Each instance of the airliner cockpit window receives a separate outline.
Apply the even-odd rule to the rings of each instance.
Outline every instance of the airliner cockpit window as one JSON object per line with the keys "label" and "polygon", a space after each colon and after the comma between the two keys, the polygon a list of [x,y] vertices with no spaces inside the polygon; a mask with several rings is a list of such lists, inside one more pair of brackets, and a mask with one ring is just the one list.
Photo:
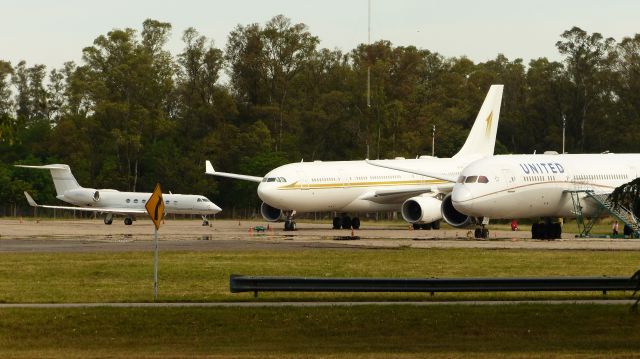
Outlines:
{"label": "airliner cockpit window", "polygon": [[465,183],[475,183],[477,181],[478,177],[479,176],[468,176],[465,181]]}
{"label": "airliner cockpit window", "polygon": [[279,182],[281,182],[285,183],[286,181],[287,180],[283,177],[279,177]]}
{"label": "airliner cockpit window", "polygon": [[459,176],[457,183],[463,183],[465,182],[465,178],[467,177],[464,176]]}
{"label": "airliner cockpit window", "polygon": [[478,183],[488,183],[489,181],[487,177],[485,176],[479,176],[478,179]]}
{"label": "airliner cockpit window", "polygon": [[267,182],[275,182],[276,180],[276,178],[272,177],[268,178],[267,177]]}

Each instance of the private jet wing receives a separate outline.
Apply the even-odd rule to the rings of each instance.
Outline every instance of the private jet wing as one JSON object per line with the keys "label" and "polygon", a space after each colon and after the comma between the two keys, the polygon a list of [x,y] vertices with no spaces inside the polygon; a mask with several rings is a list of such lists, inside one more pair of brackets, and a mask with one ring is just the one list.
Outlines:
{"label": "private jet wing", "polygon": [[230,178],[243,180],[247,181],[258,182],[262,182],[263,177],[252,176],[239,174],[230,173],[222,172],[215,171],[210,161],[206,159],[205,168],[205,173],[211,175]]}
{"label": "private jet wing", "polygon": [[91,207],[69,206],[40,205],[36,203],[34,199],[25,191],[24,193],[28,202],[30,206],[34,207],[43,208],[62,209],[104,213],[111,213],[124,215],[137,214],[146,214],[146,209],[124,208],[110,207],[106,208],[102,207]]}

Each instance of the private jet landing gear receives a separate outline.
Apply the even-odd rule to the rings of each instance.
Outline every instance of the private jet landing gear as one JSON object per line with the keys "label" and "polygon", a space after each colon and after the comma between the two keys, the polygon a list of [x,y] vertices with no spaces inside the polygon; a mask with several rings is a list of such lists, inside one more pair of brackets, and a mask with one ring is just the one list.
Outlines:
{"label": "private jet landing gear", "polygon": [[477,226],[474,232],[474,238],[479,239],[487,239],[489,236],[489,230],[485,227],[489,222],[489,218],[485,217],[483,217],[479,227]]}
{"label": "private jet landing gear", "polygon": [[209,224],[209,222],[205,214],[204,216],[203,214],[202,219],[203,219],[202,226],[208,226]]}
{"label": "private jet landing gear", "polygon": [[294,219],[293,218],[295,214],[295,210],[291,212],[287,212],[286,217],[284,224],[284,231],[295,231],[296,229],[296,223]]}
{"label": "private jet landing gear", "polygon": [[133,221],[134,220],[130,217],[126,217],[124,220],[124,224],[127,225],[132,225]]}
{"label": "private jet landing gear", "polygon": [[111,225],[113,221],[113,215],[112,213],[108,213],[105,217],[104,220],[104,224],[107,225]]}
{"label": "private jet landing gear", "polygon": [[558,222],[553,222],[551,218],[545,218],[545,221],[540,223],[533,223],[531,229],[532,235],[532,239],[544,239],[548,240],[559,239],[561,238],[562,230],[561,224]]}
{"label": "private jet landing gear", "polygon": [[344,216],[337,216],[333,218],[333,229],[359,229],[361,224],[360,221],[359,217],[354,217],[352,218],[346,215],[342,215]]}

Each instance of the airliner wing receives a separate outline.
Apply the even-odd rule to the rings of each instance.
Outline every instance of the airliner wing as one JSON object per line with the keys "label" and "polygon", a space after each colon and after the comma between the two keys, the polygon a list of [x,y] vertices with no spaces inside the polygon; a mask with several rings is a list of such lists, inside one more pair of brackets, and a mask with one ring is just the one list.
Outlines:
{"label": "airliner wing", "polygon": [[30,206],[34,207],[43,208],[75,210],[91,212],[120,214],[124,215],[131,214],[145,214],[146,210],[142,209],[128,208],[119,208],[115,207],[105,208],[90,207],[70,206],[39,205],[35,201],[26,191],[24,193],[28,202]]}
{"label": "airliner wing", "polygon": [[262,182],[263,177],[251,176],[231,173],[221,172],[215,171],[210,161],[208,159],[205,164],[205,173],[211,175],[230,178],[238,179],[247,181],[258,182]]}
{"label": "airliner wing", "polygon": [[371,165],[384,168],[395,170],[403,172],[415,174],[429,177],[451,182],[451,187],[457,180],[457,178],[443,175],[438,173],[434,173],[430,172],[413,169],[404,168],[402,167],[385,164],[380,163],[375,161],[371,161],[367,159],[365,162]]}

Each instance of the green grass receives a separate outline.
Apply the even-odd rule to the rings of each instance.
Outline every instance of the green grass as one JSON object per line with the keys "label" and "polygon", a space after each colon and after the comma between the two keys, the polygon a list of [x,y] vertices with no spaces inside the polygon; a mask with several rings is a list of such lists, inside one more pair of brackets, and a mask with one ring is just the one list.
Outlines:
{"label": "green grass", "polygon": [[626,306],[570,305],[452,306],[435,307],[385,306],[294,308],[99,308],[77,309],[0,309],[0,356],[5,357],[185,357],[342,357],[346,358],[389,357],[417,358],[428,357],[572,357],[631,357],[640,352],[640,317],[630,314]]}
{"label": "green grass", "polygon": [[[392,250],[366,249],[328,249],[272,251],[160,252],[159,269],[159,299],[163,301],[310,300],[357,300],[380,299],[411,300],[428,298],[422,293],[261,293],[259,299],[254,299],[252,293],[233,294],[229,292],[229,278],[230,274],[337,277],[481,277],[614,276],[630,276],[640,268],[640,251],[495,250],[475,249],[419,249],[403,248]],[[101,253],[0,253],[0,302],[135,302],[152,300],[152,271],[153,257],[151,252],[109,252]],[[601,297],[599,293],[509,293],[437,294],[434,299],[460,299]],[[624,296],[629,297],[630,293],[612,293],[608,296]]]}

